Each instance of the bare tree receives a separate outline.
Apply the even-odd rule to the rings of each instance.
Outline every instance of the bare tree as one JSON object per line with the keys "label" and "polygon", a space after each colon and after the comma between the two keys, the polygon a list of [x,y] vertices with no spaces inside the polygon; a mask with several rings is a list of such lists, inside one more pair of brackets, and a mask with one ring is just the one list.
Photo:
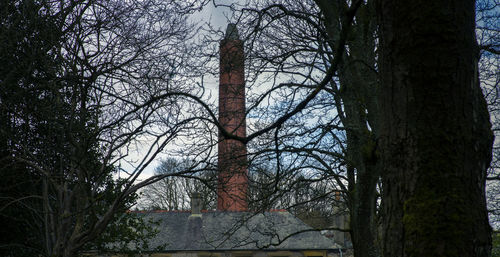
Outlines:
{"label": "bare tree", "polygon": [[[72,256],[92,242],[133,203],[135,191],[143,186],[174,174],[156,175],[144,181],[138,181],[139,176],[154,159],[186,129],[204,125],[193,121],[204,113],[191,104],[204,93],[189,77],[192,72],[185,67],[197,67],[189,64],[191,51],[188,42],[196,30],[187,22],[187,15],[204,5],[203,1],[186,1],[179,3],[160,1],[27,1],[2,1],[2,61],[1,78],[2,169],[10,173],[12,168],[23,172],[20,178],[28,178],[30,183],[25,191],[15,183],[24,183],[12,176],[15,187],[2,192],[1,214],[15,221],[16,208],[28,214],[35,228],[29,240],[20,240],[40,254],[48,256]],[[7,244],[3,248],[23,246]],[[180,111],[191,108],[190,112]]]}
{"label": "bare tree", "polygon": [[187,160],[181,160],[169,158],[162,161],[160,165],[155,169],[155,174],[162,175],[176,173],[183,173],[187,175],[183,176],[169,176],[153,184],[144,187],[141,191],[141,199],[139,203],[139,209],[183,210],[191,210],[191,194],[198,193],[202,195],[202,208],[207,209],[214,209],[216,205],[215,185],[217,180],[215,173],[206,169],[194,172],[190,166],[196,162]]}
{"label": "bare tree", "polygon": [[500,105],[500,75],[498,71],[500,68],[500,54],[499,50],[500,46],[498,42],[500,42],[500,29],[498,21],[500,14],[496,10],[499,6],[498,2],[485,0],[476,2],[476,22],[477,24],[476,31],[478,43],[480,49],[479,70],[480,81],[488,106],[488,110],[491,116],[492,128],[495,138],[491,165],[488,171],[487,182],[487,199],[490,222],[494,230],[499,230],[500,212],[500,195],[498,194],[500,187],[499,183],[500,167]]}
{"label": "bare tree", "polygon": [[[250,92],[258,92],[250,96],[251,106],[247,115],[252,121],[252,135],[258,135],[261,142],[249,142],[256,145],[250,153],[250,160],[256,161],[260,158],[269,160],[274,154],[275,172],[265,176],[274,182],[264,184],[270,194],[274,194],[278,200],[288,188],[279,187],[290,184],[280,182],[292,177],[293,172],[312,168],[331,172],[333,180],[346,197],[351,211],[351,232],[358,256],[376,256],[381,254],[376,245],[378,241],[377,206],[378,189],[383,189],[385,184],[378,184],[381,173],[380,154],[381,116],[388,114],[380,109],[378,66],[377,62],[377,27],[373,2],[363,2],[357,11],[350,35],[346,38],[346,52],[336,52],[336,46],[345,31],[341,29],[350,14],[348,2],[342,4],[318,1],[297,3],[286,1],[275,2],[251,1],[240,6],[236,4],[230,5],[236,12],[233,18],[249,30],[244,33],[248,53],[249,85]],[[483,48],[495,53],[494,40],[489,39]],[[329,63],[338,68],[338,77],[330,76]],[[328,83],[318,91],[315,85],[323,83],[329,75]],[[250,136],[241,140],[247,142],[254,138]]]}
{"label": "bare tree", "polygon": [[[375,93],[378,85],[378,76],[376,66],[376,35],[375,12],[372,1],[350,5],[346,2],[307,1],[298,3],[293,1],[249,1],[241,6],[234,4],[230,6],[236,13],[232,16],[244,30],[242,34],[245,41],[247,59],[248,97],[249,103],[248,114],[251,133],[248,139],[250,165],[268,164],[258,180],[254,182],[256,195],[252,196],[256,209],[260,202],[264,209],[274,206],[293,210],[312,203],[325,205],[324,210],[331,210],[338,203],[334,194],[340,192],[350,210],[351,234],[357,256],[378,256],[378,251],[375,246],[377,231],[376,217],[377,183],[380,176],[376,153],[376,135],[378,106]],[[321,197],[316,195],[300,199],[296,190],[298,185],[311,188],[322,187],[322,183],[328,186]],[[338,47],[345,43],[346,51]],[[348,37],[346,28],[351,29]],[[353,16],[356,22],[350,23]],[[252,135],[260,136],[253,140]]]}
{"label": "bare tree", "polygon": [[[43,112],[37,112],[20,103],[10,110],[5,103],[16,99],[2,95],[2,120],[10,129],[1,143],[6,146],[2,156],[12,166],[19,165],[40,182],[28,199],[39,198],[38,214],[42,220],[46,255],[70,256],[99,236],[139,188],[171,176],[194,177],[194,172],[214,168],[213,147],[217,142],[215,134],[218,128],[226,138],[239,140],[249,146],[249,159],[256,165],[267,162],[273,164],[272,171],[257,170],[254,182],[257,190],[264,190],[254,198],[256,207],[282,206],[299,209],[301,204],[330,201],[335,205],[332,194],[339,191],[350,209],[351,223],[350,230],[357,256],[379,256],[381,251],[377,247],[377,211],[378,189],[385,193],[385,208],[392,198],[387,194],[394,184],[385,168],[382,174],[379,156],[382,152],[383,161],[389,160],[387,141],[379,145],[391,121],[388,110],[381,111],[382,101],[377,96],[379,91],[377,44],[374,1],[311,2],[279,1],[250,1],[242,5],[230,5],[235,11],[234,19],[246,29],[242,33],[246,43],[248,75],[250,133],[244,139],[224,130],[216,118],[213,105],[204,101],[204,85],[194,80],[196,74],[189,68],[211,63],[202,58],[188,59],[200,50],[185,42],[193,35],[185,16],[203,4],[194,2],[175,3],[150,1],[79,2],[51,1],[35,3],[35,14],[47,20],[56,36],[47,38],[49,48],[44,48],[38,61],[54,60],[54,71],[38,64],[25,75],[16,76],[21,69],[3,70],[9,79],[1,81],[15,90],[19,84],[28,92],[43,84],[46,88],[36,88],[37,96],[28,99],[43,100]],[[138,181],[139,176],[163,150],[168,154],[187,156],[195,162],[189,168],[155,175],[143,181]],[[34,43],[41,33],[34,31],[28,45],[23,37],[16,38],[8,49],[24,49],[11,57],[21,57]],[[6,201],[5,207],[24,202],[23,197],[15,197]],[[116,182],[109,177],[117,166],[121,176]],[[311,191],[303,189],[313,185],[311,189],[320,189],[317,196],[310,197]],[[386,178],[382,188],[378,183],[380,174]],[[35,124],[49,124],[50,132],[43,132],[44,127]],[[22,5],[20,0],[8,8],[15,9]],[[14,136],[19,128],[26,133],[19,137]],[[139,148],[144,154],[139,157],[132,157]],[[222,35],[217,34],[216,38],[208,39],[218,43]],[[393,238],[385,237],[383,242],[394,242]],[[16,24],[16,19],[11,19],[6,25]],[[40,79],[26,82],[25,77]],[[56,148],[46,147],[55,142]],[[387,217],[396,213],[388,212]]]}

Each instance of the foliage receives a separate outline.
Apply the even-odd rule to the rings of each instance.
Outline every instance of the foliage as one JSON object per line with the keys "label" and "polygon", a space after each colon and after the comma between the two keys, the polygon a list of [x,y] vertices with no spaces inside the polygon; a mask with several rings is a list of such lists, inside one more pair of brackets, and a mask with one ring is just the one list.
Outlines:
{"label": "foliage", "polygon": [[[135,192],[129,196],[115,213],[106,229],[94,240],[88,243],[84,248],[86,250],[113,251],[120,251],[125,252],[134,250],[137,251],[148,249],[148,241],[155,236],[158,232],[153,229],[151,225],[155,225],[149,220],[145,220],[141,217],[134,214],[129,211],[132,206],[136,204],[138,196]],[[102,206],[95,206],[97,210],[87,217],[88,224],[91,225],[92,221],[105,214],[106,207],[115,200],[120,189],[126,181],[120,180],[115,180],[108,176],[106,184],[100,193],[99,200],[96,204],[102,204]]]}

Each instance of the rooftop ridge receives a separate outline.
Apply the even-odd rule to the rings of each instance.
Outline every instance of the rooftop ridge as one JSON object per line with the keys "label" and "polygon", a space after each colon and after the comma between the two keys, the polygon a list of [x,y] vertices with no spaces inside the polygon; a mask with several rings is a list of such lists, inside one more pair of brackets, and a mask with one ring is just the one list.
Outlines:
{"label": "rooftop ridge", "polygon": [[[191,210],[127,210],[126,213],[191,213]],[[232,211],[224,210],[226,211],[214,210],[201,210],[202,213],[222,213],[226,212],[229,213],[248,212],[259,213],[263,211],[250,210],[244,211]],[[287,212],[287,210],[285,209],[269,209],[262,212]]]}

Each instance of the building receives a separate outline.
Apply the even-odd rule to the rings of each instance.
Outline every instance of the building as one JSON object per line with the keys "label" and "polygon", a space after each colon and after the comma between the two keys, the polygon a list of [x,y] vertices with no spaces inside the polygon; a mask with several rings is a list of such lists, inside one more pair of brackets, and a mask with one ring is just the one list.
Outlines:
{"label": "building", "polygon": [[[224,130],[219,132],[218,155],[219,168],[217,194],[217,211],[201,211],[201,195],[193,194],[191,200],[191,211],[185,212],[159,211],[135,212],[144,218],[153,220],[159,233],[148,242],[149,249],[133,254],[143,256],[188,257],[268,257],[315,257],[342,256],[342,249],[332,239],[324,236],[285,210],[274,210],[256,213],[249,211],[247,199],[248,185],[246,146],[238,140],[229,138],[230,136],[245,137],[246,133],[245,118],[245,91],[243,42],[239,38],[235,25],[229,24],[220,46],[219,120]],[[114,256],[120,253],[107,253],[100,256]]]}
{"label": "building", "polygon": [[[138,214],[157,223],[156,229],[160,232],[148,244],[150,250],[141,252],[139,256],[172,257],[263,257],[271,256],[276,257],[327,257],[342,256],[340,247],[331,239],[324,236],[318,231],[313,230],[299,219],[285,210],[274,210],[257,213],[246,211],[222,211],[218,210],[212,211],[200,210],[201,199],[193,198],[192,211],[158,211],[138,212]],[[109,254],[105,256],[114,256],[118,254]]]}

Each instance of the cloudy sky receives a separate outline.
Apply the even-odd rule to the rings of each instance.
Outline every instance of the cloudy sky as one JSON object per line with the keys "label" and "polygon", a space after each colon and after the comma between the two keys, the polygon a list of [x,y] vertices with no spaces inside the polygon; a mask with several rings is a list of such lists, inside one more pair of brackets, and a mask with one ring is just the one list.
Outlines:
{"label": "cloudy sky", "polygon": [[[228,21],[226,17],[230,17],[230,12],[229,8],[221,6],[215,7],[214,3],[211,0],[202,10],[202,11],[194,13],[192,17],[193,22],[201,22],[210,23],[214,28],[218,28],[222,30],[227,26]],[[216,1],[216,4],[221,2],[223,1]]]}
{"label": "cloudy sky", "polygon": [[[211,0],[203,9],[192,14],[190,20],[200,26],[206,26],[208,23],[214,29],[225,31],[226,27],[229,22],[228,19],[231,15],[229,8],[221,6],[216,7]],[[209,95],[213,98],[218,97],[218,78],[212,77],[204,77],[203,80]],[[151,176],[156,168],[160,163],[160,161],[166,156],[159,156],[150,164],[148,166],[138,179],[141,180]],[[134,162],[141,159],[141,152],[147,150],[136,144],[136,151],[130,153],[128,160]],[[135,169],[128,163],[125,161],[120,163],[121,168],[126,171],[131,171]],[[222,3],[225,1],[216,1],[216,4]],[[118,176],[123,176],[127,174],[122,174]]]}

